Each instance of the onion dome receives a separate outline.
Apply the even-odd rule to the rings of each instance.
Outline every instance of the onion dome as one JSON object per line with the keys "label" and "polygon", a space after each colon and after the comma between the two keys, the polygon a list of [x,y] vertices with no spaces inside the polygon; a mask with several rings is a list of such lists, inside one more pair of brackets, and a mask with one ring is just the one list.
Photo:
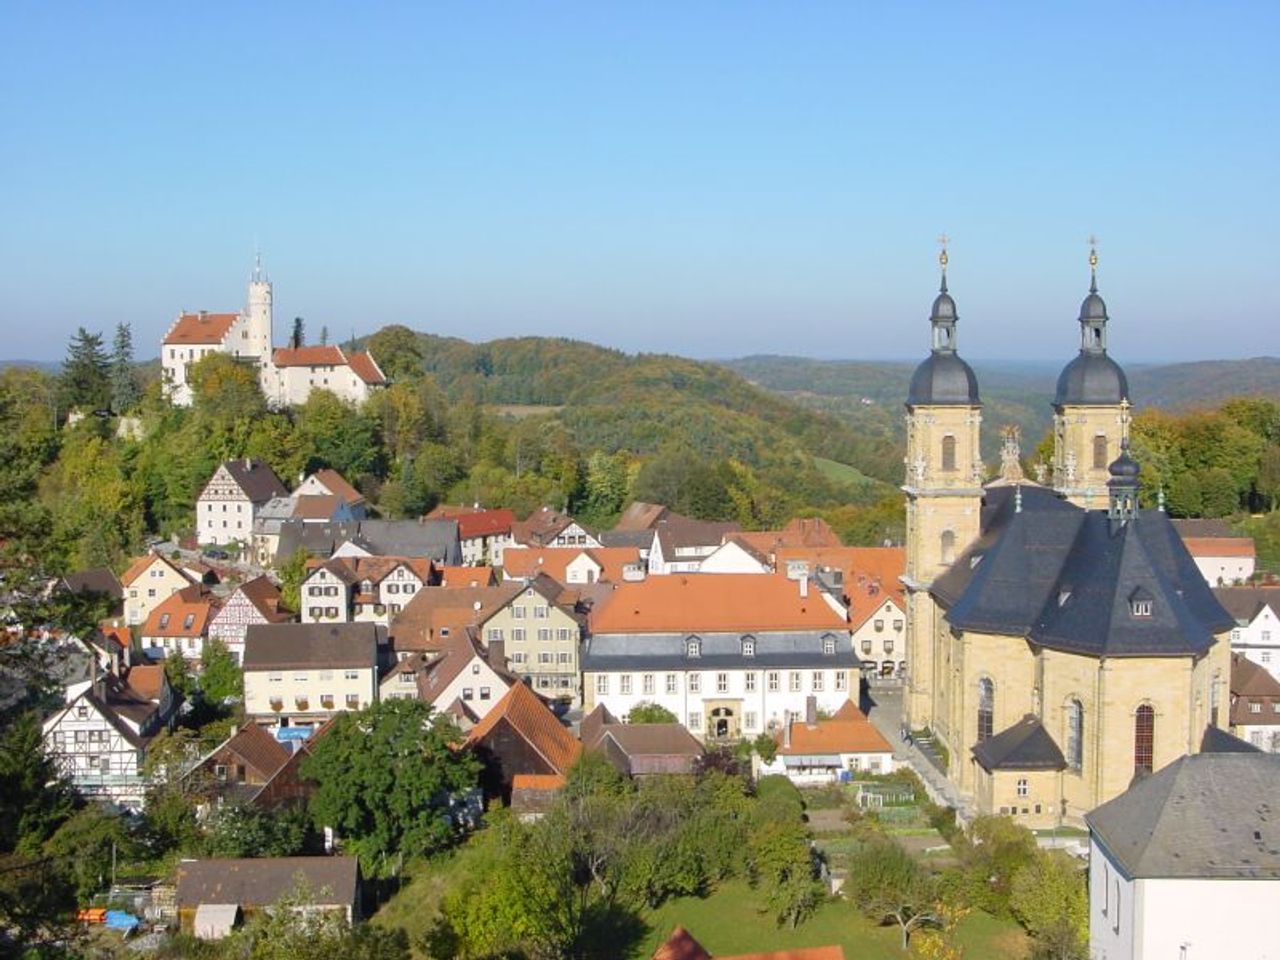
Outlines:
{"label": "onion dome", "polygon": [[1079,319],[1081,330],[1081,346],[1079,355],[1066,366],[1059,376],[1053,402],[1055,406],[1078,405],[1112,406],[1129,399],[1127,379],[1121,367],[1108,356],[1106,349],[1106,329],[1108,318],[1105,302],[1097,292],[1096,273],[1097,257],[1095,249],[1090,250],[1091,281],[1089,293],[1081,304]]}
{"label": "onion dome", "polygon": [[946,279],[947,253],[944,247],[939,259],[942,269],[940,290],[931,307],[932,345],[931,354],[916,369],[911,379],[906,404],[910,406],[945,405],[975,406],[980,404],[977,380],[972,368],[956,353],[956,327],[958,316],[955,301],[948,292]]}

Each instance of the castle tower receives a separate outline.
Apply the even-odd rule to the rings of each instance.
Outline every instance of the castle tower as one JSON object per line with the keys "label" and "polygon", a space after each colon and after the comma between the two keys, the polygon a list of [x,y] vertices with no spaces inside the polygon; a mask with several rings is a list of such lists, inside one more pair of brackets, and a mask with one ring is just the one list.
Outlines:
{"label": "castle tower", "polygon": [[1053,484],[1057,493],[1076,505],[1089,509],[1107,509],[1109,466],[1120,455],[1122,444],[1127,441],[1129,425],[1129,394],[1126,376],[1120,366],[1107,354],[1106,333],[1108,318],[1105,303],[1097,292],[1096,269],[1098,260],[1095,247],[1090,246],[1091,285],[1080,311],[1081,343],[1079,354],[1063,370],[1058,380],[1054,402],[1054,441]]}
{"label": "castle tower", "polygon": [[260,365],[268,365],[271,359],[273,340],[273,319],[272,284],[261,263],[260,255],[255,257],[255,264],[248,287],[247,325],[248,343],[239,351],[242,355],[257,357]]}
{"label": "castle tower", "polygon": [[982,494],[983,467],[979,448],[981,409],[977,380],[970,366],[956,354],[957,306],[947,290],[947,254],[945,243],[939,258],[942,272],[940,290],[931,307],[932,351],[912,376],[907,401],[907,443],[905,491],[907,516],[905,585],[907,590],[907,691],[904,704],[907,723],[914,729],[933,726],[938,697],[944,684],[938,655],[939,613],[929,590],[932,583],[978,535]]}

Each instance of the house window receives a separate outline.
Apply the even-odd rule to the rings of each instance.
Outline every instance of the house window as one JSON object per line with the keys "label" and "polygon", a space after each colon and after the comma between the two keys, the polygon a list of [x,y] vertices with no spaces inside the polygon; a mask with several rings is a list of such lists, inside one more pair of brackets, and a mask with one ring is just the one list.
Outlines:
{"label": "house window", "polygon": [[400,589],[398,583],[390,583],[386,585],[386,590],[388,594],[398,594]]}
{"label": "house window", "polygon": [[595,691],[598,696],[605,696],[609,694],[609,675],[605,674],[598,674],[595,679]]}
{"label": "house window", "polygon": [[1249,704],[1249,712],[1253,714],[1260,714],[1262,711],[1262,704],[1257,701],[1251,701]]}
{"label": "house window", "polygon": [[778,671],[769,671],[767,674],[767,690],[770,692],[778,692],[780,688],[780,676]]}
{"label": "house window", "polygon": [[895,619],[893,622],[893,627],[894,631],[899,632],[903,631],[904,625],[904,621],[900,619]]}
{"label": "house window", "polygon": [[346,670],[344,673],[344,680],[357,680],[360,678],[358,670]]}
{"label": "house window", "polygon": [[745,692],[750,693],[756,692],[757,686],[757,674],[752,671],[747,671],[744,676],[744,688]]}
{"label": "house window", "polygon": [[567,664],[571,663],[572,657],[570,653],[566,652],[561,652],[557,654],[558,663],[563,664]]}
{"label": "house window", "polygon": [[549,664],[554,663],[554,655],[550,652],[544,651],[538,653],[538,664]]}
{"label": "house window", "polygon": [[1271,651],[1264,651],[1266,650],[1260,652],[1260,659],[1262,664],[1269,664],[1271,661]]}
{"label": "house window", "polygon": [[848,676],[847,671],[841,670],[835,671],[835,687],[836,691],[848,691]]}
{"label": "house window", "polygon": [[1131,602],[1131,611],[1133,616],[1138,617],[1151,617],[1153,604],[1151,599],[1135,598]]}
{"label": "house window", "polygon": [[359,698],[359,694],[347,694],[345,699],[346,707],[349,709],[358,709],[360,704]]}
{"label": "house window", "polygon": [[487,686],[481,686],[479,693],[479,699],[482,701],[487,701],[491,699],[491,688]]}
{"label": "house window", "polygon": [[1135,775],[1141,773],[1150,773],[1153,768],[1154,740],[1154,708],[1148,704],[1143,704],[1137,708],[1135,715],[1134,750],[1134,763]]}
{"label": "house window", "polygon": [[752,638],[744,638],[741,642],[741,653],[743,657],[754,657],[755,651],[755,640]]}
{"label": "house window", "polygon": [[816,693],[823,692],[824,688],[824,675],[822,671],[813,671],[811,679],[812,683],[812,691]]}
{"label": "house window", "polygon": [[544,605],[541,605],[533,607],[534,619],[546,619],[548,616],[548,607]]}
{"label": "house window", "polygon": [[729,687],[729,678],[727,673],[716,673],[716,691],[719,695],[728,693]]}
{"label": "house window", "polygon": [[512,617],[516,619],[524,619],[526,615],[526,608],[523,606],[513,606],[511,610]]}
{"label": "house window", "polygon": [[977,741],[981,742],[993,736],[994,708],[994,682],[989,678],[983,677],[978,684],[977,733]]}
{"label": "house window", "polygon": [[668,673],[665,678],[665,692],[669,695],[677,694],[677,681],[678,679],[676,674]]}
{"label": "house window", "polygon": [[864,639],[861,644],[861,648],[864,655],[869,655],[872,651],[872,641],[868,639]]}
{"label": "house window", "polygon": [[956,439],[954,435],[947,434],[942,438],[941,467],[942,471],[956,471]]}
{"label": "house window", "polygon": [[184,630],[189,630],[194,626],[195,616],[193,613],[188,613],[184,618],[183,626]]}
{"label": "house window", "polygon": [[512,637],[513,643],[523,643],[526,638],[526,633],[524,628],[518,628],[513,628]]}
{"label": "house window", "polygon": [[1016,795],[1020,798],[1026,798],[1029,794],[1029,783],[1027,778],[1019,778],[1016,783]]}
{"label": "house window", "polygon": [[632,691],[632,676],[629,674],[622,674],[620,680],[620,693],[623,695],[631,695]]}
{"label": "house window", "polygon": [[823,655],[834,655],[836,651],[836,638],[828,636],[823,638]]}
{"label": "house window", "polygon": [[550,628],[539,628],[537,632],[539,642],[550,642],[552,638],[552,632]]}
{"label": "house window", "polygon": [[268,681],[273,683],[276,682],[283,682],[283,676],[282,672],[272,672],[268,674]]}
{"label": "house window", "polygon": [[748,711],[744,713],[744,729],[748,731],[753,731],[758,728],[757,719],[757,713]]}
{"label": "house window", "polygon": [[701,688],[701,674],[696,672],[688,675],[688,687],[690,693],[700,694]]}
{"label": "house window", "polygon": [[884,632],[885,621],[882,619],[878,619],[874,621],[874,628],[876,632]]}
{"label": "house window", "polygon": [[700,657],[701,644],[699,638],[691,638],[687,640],[686,649],[688,658],[696,658]]}
{"label": "house window", "polygon": [[474,688],[463,688],[462,695],[464,701],[469,701],[474,699]]}
{"label": "house window", "polygon": [[1077,772],[1082,769],[1083,746],[1083,705],[1079,700],[1073,698],[1068,702],[1066,710],[1066,727],[1067,761],[1069,768]]}
{"label": "house window", "polygon": [[1099,470],[1108,468],[1108,462],[1107,439],[1104,434],[1097,434],[1093,440],[1092,463],[1093,469]]}
{"label": "house window", "polygon": [[317,620],[323,617],[323,608],[317,607],[310,607],[308,613],[313,620]]}
{"label": "house window", "polygon": [[655,693],[655,681],[654,674],[647,673],[642,675],[642,694],[647,696]]}
{"label": "house window", "polygon": [[503,632],[501,628],[489,628],[487,631],[487,637],[490,642],[501,642],[503,639]]}
{"label": "house window", "polygon": [[789,674],[789,688],[790,692],[800,692],[802,689],[802,679],[800,671],[791,671]]}
{"label": "house window", "polygon": [[700,731],[702,726],[702,715],[698,712],[690,712],[688,715],[688,728],[692,731]]}

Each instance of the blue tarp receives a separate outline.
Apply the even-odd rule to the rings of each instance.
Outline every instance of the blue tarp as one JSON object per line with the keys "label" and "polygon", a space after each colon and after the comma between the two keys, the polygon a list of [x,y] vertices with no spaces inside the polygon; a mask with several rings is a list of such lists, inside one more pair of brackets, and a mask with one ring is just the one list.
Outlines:
{"label": "blue tarp", "polygon": [[107,927],[120,930],[129,930],[137,927],[140,922],[138,917],[124,911],[116,910],[108,910],[106,914],[105,923]]}

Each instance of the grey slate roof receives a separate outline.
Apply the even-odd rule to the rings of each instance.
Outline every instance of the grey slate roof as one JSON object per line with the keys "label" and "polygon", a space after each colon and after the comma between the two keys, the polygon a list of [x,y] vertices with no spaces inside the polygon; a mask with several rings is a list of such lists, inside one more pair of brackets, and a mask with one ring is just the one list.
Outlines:
{"label": "grey slate roof", "polygon": [[259,459],[238,459],[224,462],[224,466],[252,504],[264,503],[272,498],[288,496],[288,490],[268,465]]}
{"label": "grey slate roof", "polygon": [[299,875],[304,876],[317,905],[345,906],[354,904],[359,886],[358,858],[352,857],[316,857],[270,857],[238,859],[213,859],[182,861],[177,870],[177,905],[180,909],[196,907],[203,903],[235,904],[251,907],[269,906],[294,890]]}
{"label": "grey slate roof", "polygon": [[[1154,510],[1141,510],[1137,518],[1114,531],[1104,511],[1084,511],[1037,485],[1022,485],[1022,510],[1015,510],[1015,486],[987,487],[979,538],[930,589],[945,609],[948,622],[963,629],[1026,637],[1039,646],[1090,656],[1195,656],[1212,646],[1214,634],[1234,626],[1234,620],[1218,603],[1165,514]],[[1144,591],[1154,599],[1151,617],[1134,617],[1130,599]]]}
{"label": "grey slate roof", "polygon": [[972,749],[975,758],[987,771],[1004,770],[1063,770],[1067,766],[1059,748],[1036,716],[1028,714],[1011,727],[976,744]]}
{"label": "grey slate roof", "polygon": [[86,593],[97,593],[115,600],[123,599],[123,588],[118,578],[111,569],[103,567],[76,572],[67,575],[61,580],[68,591],[79,594]]}
{"label": "grey slate roof", "polygon": [[246,630],[243,666],[245,670],[276,670],[296,668],[375,668],[377,664],[377,647],[386,630],[371,622],[334,624],[250,624]]}
{"label": "grey slate roof", "polygon": [[1054,406],[1073,405],[1114,405],[1129,398],[1129,390],[1126,376],[1123,370],[1111,357],[1104,353],[1089,353],[1082,351],[1078,356],[1068,363],[1059,376],[1053,402]]}
{"label": "grey slate roof", "polygon": [[[860,664],[847,631],[808,631],[743,633],[594,634],[586,641],[581,658],[582,671],[667,670],[699,669],[704,670],[819,668],[857,668]],[[701,642],[701,656],[694,658],[687,657],[687,640],[696,636]],[[750,657],[742,656],[741,642],[744,635],[755,638],[755,655]],[[836,653],[823,654],[823,639],[828,636],[836,638]]]}
{"label": "grey slate roof", "polygon": [[910,406],[931,405],[980,405],[977,379],[971,367],[955,353],[933,353],[917,367],[910,382],[906,404]]}
{"label": "grey slate roof", "polygon": [[1280,755],[1257,753],[1203,753],[1184,757],[1133,784],[1126,792],[1084,815],[1096,840],[1129,878],[1213,878],[1280,879],[1280,821],[1272,807],[1280,796]]}
{"label": "grey slate roof", "polygon": [[1260,749],[1247,741],[1241,739],[1218,727],[1210,725],[1206,727],[1200,746],[1200,753],[1260,753]]}
{"label": "grey slate roof", "polygon": [[457,520],[414,520],[394,521],[370,520],[324,523],[306,523],[299,519],[277,520],[279,527],[278,558],[289,558],[300,548],[314,556],[327,558],[345,542],[352,541],[374,555],[386,556],[425,557],[443,565],[459,566],[462,562]]}

